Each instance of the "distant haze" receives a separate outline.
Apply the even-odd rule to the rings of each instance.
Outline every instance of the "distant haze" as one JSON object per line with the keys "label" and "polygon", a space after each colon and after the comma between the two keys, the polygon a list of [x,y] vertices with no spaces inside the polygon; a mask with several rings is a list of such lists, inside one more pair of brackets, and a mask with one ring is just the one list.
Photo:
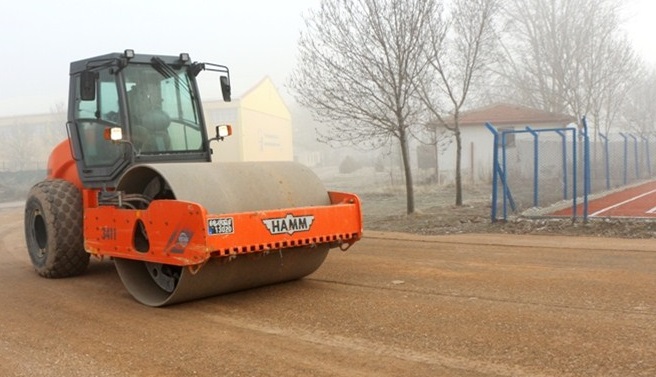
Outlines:
{"label": "distant haze", "polygon": [[[109,2],[25,0],[7,2],[0,7],[0,45],[3,49],[0,64],[0,117],[20,114],[47,113],[57,105],[67,101],[69,62],[110,52],[120,52],[129,47],[140,53],[173,54],[188,52],[194,60],[228,65],[232,75],[233,92],[237,97],[267,75],[271,77],[283,96],[290,97],[284,87],[289,74],[295,65],[296,47],[299,34],[303,27],[303,13],[319,6],[319,0],[287,0],[283,1],[251,0],[213,2],[190,0],[184,2],[163,0],[117,0]],[[652,0],[628,0],[625,6],[626,30],[636,49],[649,63],[656,64],[656,3]]]}

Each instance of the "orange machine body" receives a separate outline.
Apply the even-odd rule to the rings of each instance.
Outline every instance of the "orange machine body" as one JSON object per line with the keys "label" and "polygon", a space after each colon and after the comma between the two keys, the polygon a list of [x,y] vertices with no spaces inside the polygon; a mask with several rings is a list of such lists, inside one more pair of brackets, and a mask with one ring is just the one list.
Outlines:
{"label": "orange machine body", "polygon": [[[84,220],[84,245],[87,252],[100,257],[106,256],[181,266],[201,266],[211,257],[227,258],[250,253],[264,253],[281,249],[326,244],[344,250],[362,237],[362,217],[359,197],[350,193],[328,192],[331,205],[303,207],[239,213],[210,213],[200,204],[188,201],[163,199],[152,201],[147,209],[124,209],[106,205],[98,205],[99,190],[84,188],[79,178],[71,152],[69,142],[65,140],[55,148],[49,160],[48,170],[50,179],[65,179],[82,189]],[[135,235],[138,231],[147,234],[147,245],[135,244]]]}
{"label": "orange machine body", "polygon": [[62,179],[73,183],[78,189],[83,190],[83,186],[78,173],[76,164],[71,151],[71,147],[69,139],[66,139],[58,144],[52,151],[49,157],[47,168],[47,175],[49,179]]}

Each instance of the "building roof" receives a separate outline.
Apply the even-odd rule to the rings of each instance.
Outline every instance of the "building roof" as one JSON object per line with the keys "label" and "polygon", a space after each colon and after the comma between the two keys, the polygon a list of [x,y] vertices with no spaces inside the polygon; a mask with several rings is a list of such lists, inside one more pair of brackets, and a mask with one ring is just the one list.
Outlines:
{"label": "building roof", "polygon": [[240,99],[242,107],[277,116],[284,119],[291,119],[291,115],[283,99],[269,76],[266,76],[242,95]]}
{"label": "building roof", "polygon": [[284,119],[291,119],[291,114],[284,100],[278,91],[270,76],[266,76],[236,99],[235,97],[229,102],[225,102],[221,99],[203,101],[203,106],[204,110],[223,108],[246,108],[278,117]]}
{"label": "building roof", "polygon": [[[531,125],[549,123],[557,123],[568,124],[576,121],[575,117],[569,115],[554,113],[523,106],[503,103],[499,103],[490,106],[472,110],[461,113],[459,119],[460,126],[483,126],[487,121],[494,125],[509,125],[522,124]],[[446,123],[452,123],[453,118],[450,118]]]}

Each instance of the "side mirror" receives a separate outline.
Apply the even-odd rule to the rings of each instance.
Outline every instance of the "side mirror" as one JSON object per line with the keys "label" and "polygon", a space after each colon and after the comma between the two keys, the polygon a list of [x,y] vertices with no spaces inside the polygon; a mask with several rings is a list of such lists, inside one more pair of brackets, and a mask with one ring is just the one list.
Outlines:
{"label": "side mirror", "polygon": [[86,70],[81,73],[80,78],[80,96],[83,101],[91,101],[95,100],[96,92],[96,80],[98,76],[96,72]]}
{"label": "side mirror", "polygon": [[226,76],[220,76],[220,82],[223,99],[226,103],[231,101],[231,90],[230,81],[228,77]]}

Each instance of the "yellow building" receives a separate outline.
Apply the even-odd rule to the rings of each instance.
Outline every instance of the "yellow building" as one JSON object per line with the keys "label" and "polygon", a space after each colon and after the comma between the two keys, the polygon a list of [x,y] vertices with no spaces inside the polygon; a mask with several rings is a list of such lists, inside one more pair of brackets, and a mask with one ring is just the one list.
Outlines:
{"label": "yellow building", "polygon": [[214,151],[213,161],[223,162],[230,161],[292,161],[294,157],[292,141],[292,127],[291,114],[270,78],[266,77],[239,98],[227,103],[220,101],[212,101],[203,103],[208,132],[210,136],[215,135],[215,126],[222,124],[232,124],[233,135],[218,144],[213,142],[211,146]]}

